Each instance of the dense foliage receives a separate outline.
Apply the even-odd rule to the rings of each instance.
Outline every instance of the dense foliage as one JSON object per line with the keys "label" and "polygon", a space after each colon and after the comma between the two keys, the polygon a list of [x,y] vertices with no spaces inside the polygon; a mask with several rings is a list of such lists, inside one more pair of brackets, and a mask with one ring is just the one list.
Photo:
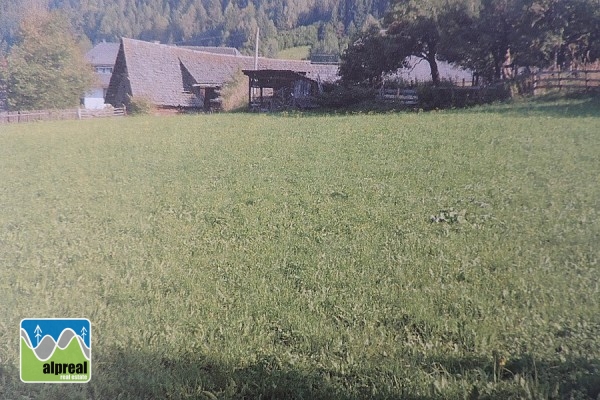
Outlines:
{"label": "dense foliage", "polygon": [[[264,54],[275,54],[278,48],[286,47],[293,41],[317,46],[321,51],[338,52],[346,37],[361,29],[369,21],[383,17],[390,0],[237,0],[82,0],[3,0],[0,6],[0,45],[3,41],[5,46],[14,42],[16,29],[22,10],[32,2],[53,9],[61,9],[68,14],[73,25],[95,43],[102,40],[115,41],[122,36],[147,40],[157,40],[170,43],[189,43],[205,45],[230,45],[244,50],[252,47],[256,28],[260,27],[262,40],[261,49]],[[305,27],[313,26],[307,41]],[[280,32],[287,32],[283,36],[279,37]]]}
{"label": "dense foliage", "polygon": [[[598,59],[600,55],[600,8],[597,0],[431,0],[427,1],[392,0],[390,10],[385,17],[382,29],[360,34],[351,44],[343,56],[342,73],[346,70],[355,71],[357,65],[363,69],[363,75],[352,79],[356,82],[371,80],[380,72],[368,66],[374,59],[362,51],[365,42],[377,44],[390,43],[388,57],[404,59],[408,54],[421,58],[430,64],[433,83],[440,83],[436,60],[443,59],[474,70],[485,80],[492,81],[497,79],[514,77],[518,67],[574,67]],[[388,60],[386,71],[395,70],[395,63]]]}
{"label": "dense foliage", "polygon": [[358,35],[354,42],[348,48],[343,55],[343,61],[340,66],[340,74],[345,82],[367,83],[371,86],[375,86],[379,84],[383,73],[389,71],[397,69],[404,65],[404,59],[410,54],[404,49],[400,48],[394,40],[386,35],[381,35],[378,26],[373,26],[368,30]]}
{"label": "dense foliage", "polygon": [[82,94],[92,86],[94,77],[92,70],[86,62],[83,53],[74,37],[68,29],[68,24],[60,14],[46,12],[42,10],[32,10],[22,19],[18,33],[18,40],[9,53],[7,59],[6,68],[3,72],[6,89],[6,94],[9,108],[17,110],[29,110],[55,108],[65,108],[77,105]]}

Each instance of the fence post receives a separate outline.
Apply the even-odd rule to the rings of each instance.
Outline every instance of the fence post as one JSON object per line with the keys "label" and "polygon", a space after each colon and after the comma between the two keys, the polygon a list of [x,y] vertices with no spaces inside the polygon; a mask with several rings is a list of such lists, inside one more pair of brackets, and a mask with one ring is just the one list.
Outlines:
{"label": "fence post", "polygon": [[589,88],[588,87],[588,72],[586,69],[584,73],[585,81],[585,89],[587,92]]}
{"label": "fence post", "polygon": [[81,120],[82,116],[81,115],[81,108],[78,107],[77,110],[77,114],[78,120]]}

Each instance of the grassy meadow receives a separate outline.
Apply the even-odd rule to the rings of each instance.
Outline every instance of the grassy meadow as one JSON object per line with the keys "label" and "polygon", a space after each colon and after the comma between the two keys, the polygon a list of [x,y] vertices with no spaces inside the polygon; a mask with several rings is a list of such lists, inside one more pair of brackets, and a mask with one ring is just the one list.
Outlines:
{"label": "grassy meadow", "polygon": [[[598,399],[600,391],[600,102],[591,98],[485,106],[461,111],[334,115],[276,114],[223,114],[0,125],[0,399],[217,399],[268,398],[537,399]],[[86,385],[22,384],[19,379],[19,321],[26,317],[86,317],[92,321],[92,381]]]}
{"label": "grassy meadow", "polygon": [[279,51],[277,56],[281,59],[305,60],[310,58],[310,46],[297,46]]}

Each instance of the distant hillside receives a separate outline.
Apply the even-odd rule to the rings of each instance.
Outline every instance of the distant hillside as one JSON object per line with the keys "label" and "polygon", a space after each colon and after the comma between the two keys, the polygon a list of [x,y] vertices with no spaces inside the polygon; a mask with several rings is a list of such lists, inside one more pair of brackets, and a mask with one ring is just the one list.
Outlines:
{"label": "distant hillside", "polygon": [[310,46],[299,46],[281,50],[278,54],[278,58],[282,59],[301,60],[305,60],[309,58]]}
{"label": "distant hillside", "polygon": [[146,40],[158,40],[162,42],[208,45],[225,45],[247,50],[252,49],[257,26],[261,32],[261,52],[266,55],[275,55],[279,49],[310,44],[318,52],[336,52],[347,42],[346,38],[370,20],[381,18],[389,6],[389,0],[167,0],[2,0],[0,7],[0,46],[6,47],[14,42],[19,19],[32,4],[62,10],[68,14],[74,28],[94,43],[104,40],[116,42],[121,36]]}

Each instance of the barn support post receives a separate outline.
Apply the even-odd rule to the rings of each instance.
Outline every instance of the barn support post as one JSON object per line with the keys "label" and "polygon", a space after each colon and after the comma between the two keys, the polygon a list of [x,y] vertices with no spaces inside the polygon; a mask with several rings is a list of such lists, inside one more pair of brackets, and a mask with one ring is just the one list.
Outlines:
{"label": "barn support post", "polygon": [[249,107],[251,107],[252,101],[252,88],[253,82],[252,78],[249,77],[249,81],[248,88],[249,88],[248,93],[248,101]]}

